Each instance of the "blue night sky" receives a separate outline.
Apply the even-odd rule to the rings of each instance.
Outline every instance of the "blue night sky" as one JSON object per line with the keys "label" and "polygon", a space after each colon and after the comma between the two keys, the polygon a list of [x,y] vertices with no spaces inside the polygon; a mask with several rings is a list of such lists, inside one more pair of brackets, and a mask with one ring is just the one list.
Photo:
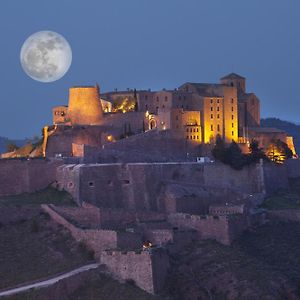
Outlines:
{"label": "blue night sky", "polygon": [[[150,0],[53,0],[49,1],[31,0],[1,0],[0,19],[0,31],[2,39],[0,50],[1,106],[0,135],[15,138],[29,137],[39,133],[43,126],[51,123],[51,107],[61,104],[67,104],[68,88],[74,85],[89,85],[98,82],[103,91],[128,88],[147,89],[175,88],[187,81],[200,82],[218,82],[219,78],[231,72],[235,72],[247,78],[247,91],[256,93],[261,101],[262,117],[276,116],[286,120],[300,122],[300,89],[300,0],[294,0]],[[23,72],[19,59],[20,49],[25,39],[31,34],[41,30],[51,30],[62,34],[70,43],[73,53],[73,61],[69,72],[61,79],[52,83],[41,83],[33,80]]]}

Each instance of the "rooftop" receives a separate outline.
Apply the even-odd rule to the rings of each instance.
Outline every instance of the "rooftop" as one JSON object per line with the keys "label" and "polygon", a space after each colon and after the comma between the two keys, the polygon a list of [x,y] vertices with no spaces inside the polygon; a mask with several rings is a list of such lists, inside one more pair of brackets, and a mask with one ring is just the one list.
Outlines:
{"label": "rooftop", "polygon": [[235,73],[231,73],[221,78],[221,80],[226,79],[246,79],[246,78],[239,75]]}

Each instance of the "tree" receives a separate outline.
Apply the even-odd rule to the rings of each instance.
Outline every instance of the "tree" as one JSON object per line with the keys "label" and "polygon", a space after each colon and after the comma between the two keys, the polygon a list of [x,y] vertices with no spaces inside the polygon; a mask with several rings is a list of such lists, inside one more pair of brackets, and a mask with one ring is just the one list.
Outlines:
{"label": "tree", "polygon": [[224,163],[226,162],[226,149],[225,144],[223,140],[219,134],[216,139],[216,143],[213,149],[212,150],[212,154],[215,159]]}
{"label": "tree", "polygon": [[227,149],[226,154],[226,159],[228,163],[231,167],[235,169],[240,170],[247,164],[246,155],[243,154],[240,148],[237,143],[233,141],[229,146]]}
{"label": "tree", "polygon": [[260,161],[260,159],[267,159],[267,158],[262,148],[259,148],[259,145],[257,141],[256,140],[252,140],[252,141],[249,148],[250,148],[250,154],[248,155],[249,161],[250,162],[256,163]]}
{"label": "tree", "polygon": [[19,148],[15,143],[11,142],[9,142],[6,147],[6,151],[8,152],[12,152],[18,150]]}
{"label": "tree", "polygon": [[292,152],[289,148],[287,144],[282,141],[278,139],[276,140],[272,140],[270,144],[267,149],[267,151],[266,153],[269,159],[274,162],[277,163],[281,164],[282,163],[287,159],[289,159],[293,157],[293,153]]}

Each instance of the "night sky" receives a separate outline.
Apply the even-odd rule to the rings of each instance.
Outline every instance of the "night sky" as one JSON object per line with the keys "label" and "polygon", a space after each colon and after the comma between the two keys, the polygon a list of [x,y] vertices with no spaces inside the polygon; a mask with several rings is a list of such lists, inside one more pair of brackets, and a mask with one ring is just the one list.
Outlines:
{"label": "night sky", "polygon": [[[49,1],[33,0],[1,0],[0,13],[0,33],[2,38],[0,50],[1,105],[0,136],[7,136],[11,138],[22,138],[40,134],[40,129],[45,125],[51,123],[51,107],[61,104],[67,104],[68,88],[74,85],[87,85],[99,83],[102,91],[131,88],[144,89],[175,88],[187,81],[198,82],[218,82],[219,78],[231,72],[235,72],[247,78],[247,91],[256,93],[261,101],[262,117],[279,117],[286,120],[300,122],[300,75],[300,0],[294,0],[117,0],[53,0]],[[61,80],[51,83],[41,83],[33,80],[24,73],[20,64],[19,55],[22,44],[29,35],[40,30],[51,30],[62,34],[70,43],[73,53],[73,62],[69,71]]]}

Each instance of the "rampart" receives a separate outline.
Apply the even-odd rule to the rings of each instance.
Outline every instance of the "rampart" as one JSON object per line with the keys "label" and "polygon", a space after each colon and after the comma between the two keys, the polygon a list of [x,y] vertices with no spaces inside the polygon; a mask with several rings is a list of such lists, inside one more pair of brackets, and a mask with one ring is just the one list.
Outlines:
{"label": "rampart", "polygon": [[198,234],[198,239],[214,239],[221,243],[226,245],[230,245],[232,241],[240,235],[248,226],[247,220],[244,216],[240,215],[230,216],[213,216],[209,215],[201,216],[185,214],[170,214],[168,217],[168,221],[173,225],[183,229],[187,228],[196,230]]}
{"label": "rampart", "polygon": [[100,207],[123,208],[130,210],[147,210],[158,211],[161,209],[158,201],[158,197],[168,182],[172,181],[181,184],[192,184],[209,189],[226,189],[234,193],[249,194],[261,193],[265,191],[264,180],[264,173],[260,164],[248,167],[240,171],[236,171],[225,165],[217,163],[202,164],[196,163],[178,163],[142,163],[120,164],[95,164],[73,165],[65,165],[58,168],[57,173],[57,179],[59,188],[69,191],[80,205],[84,201]]}
{"label": "rampart", "polygon": [[286,162],[288,177],[292,179],[296,178],[300,178],[300,159],[291,159]]}
{"label": "rampart", "polygon": [[56,168],[64,163],[60,160],[36,159],[0,159],[0,196],[15,195],[25,193],[31,193],[46,187],[56,180]]}
{"label": "rampart", "polygon": [[167,254],[163,248],[154,248],[144,251],[110,251],[110,250],[102,252],[101,261],[114,276],[120,279],[127,280],[133,280],[138,287],[150,293],[155,294],[159,292],[163,287],[169,266],[169,260]]}
{"label": "rampart", "polygon": [[53,220],[68,229],[75,240],[84,242],[87,246],[95,252],[95,258],[100,259],[101,257],[101,252],[106,249],[116,248],[123,249],[131,249],[140,248],[142,244],[141,235],[137,233],[128,232],[124,231],[104,230],[100,229],[85,229],[79,228],[67,220],[55,210],[55,207],[51,205],[42,205],[42,209],[50,215]]}

